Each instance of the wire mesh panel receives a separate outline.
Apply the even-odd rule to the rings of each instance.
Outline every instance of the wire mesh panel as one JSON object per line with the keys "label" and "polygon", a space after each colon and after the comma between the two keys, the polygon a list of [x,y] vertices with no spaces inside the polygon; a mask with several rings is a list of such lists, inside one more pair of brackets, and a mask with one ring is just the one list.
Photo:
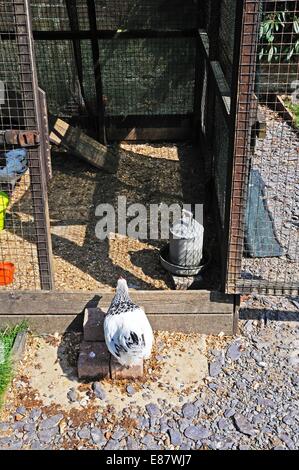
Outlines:
{"label": "wire mesh panel", "polygon": [[299,10],[297,1],[260,1],[246,0],[244,9],[240,61],[238,76],[238,99],[236,109],[236,122],[234,154],[232,197],[230,204],[230,240],[227,279],[227,290],[231,292],[238,291],[298,294],[299,284],[298,222],[299,218],[298,154],[299,144],[298,132],[299,118],[298,82],[299,62]]}
{"label": "wire mesh panel", "polygon": [[222,239],[224,235],[226,215],[226,197],[228,174],[228,170],[230,151],[231,115],[231,89],[225,76],[223,68],[221,64],[217,45],[213,45],[209,34],[204,29],[200,33],[199,47],[200,55],[200,77],[198,81],[201,86],[199,93],[199,101],[200,113],[199,124],[203,146],[205,150],[205,162],[206,172],[213,181],[213,195],[217,209],[217,214],[219,221],[220,238]]}
{"label": "wire mesh panel", "polygon": [[[68,117],[86,112],[86,106],[91,107],[96,114],[96,99],[90,41],[86,40],[82,42],[82,54],[84,73],[84,78],[83,83],[85,94],[83,97],[76,67],[72,41],[68,40],[40,40],[35,42],[35,50],[37,65],[38,81],[42,88],[47,91],[47,101],[50,113]],[[59,62],[56,60],[59,56]]]}
{"label": "wire mesh panel", "polygon": [[229,125],[224,115],[220,102],[221,98],[217,97],[215,101],[215,117],[213,133],[214,176],[215,180],[215,188],[218,205],[218,211],[222,230],[225,230],[226,210],[226,205],[227,183],[228,175],[227,171],[228,165],[230,145],[229,146],[230,130]]}
{"label": "wire mesh panel", "polygon": [[230,86],[232,85],[232,72],[234,56],[235,29],[236,23],[236,0],[222,0],[221,5],[220,13],[219,30],[219,60],[221,64],[226,78]]}
{"label": "wire mesh panel", "polygon": [[144,38],[142,39],[124,39],[120,41],[112,40],[100,41],[100,58],[102,67],[103,90],[105,97],[107,115],[125,116],[132,115],[148,115],[187,114],[193,112],[194,66],[195,60],[195,38]]}
{"label": "wire mesh panel", "polygon": [[70,29],[69,18],[65,0],[56,0],[52,1],[48,0],[43,1],[39,0],[32,0],[30,1],[32,16],[32,25],[34,30],[45,31],[69,31]]}
{"label": "wire mesh panel", "polygon": [[38,146],[40,125],[38,91],[35,73],[29,14],[28,2],[20,0],[10,1],[0,0],[0,32],[1,36],[0,51],[0,153],[0,289],[49,289],[53,288],[51,265],[51,248],[47,218],[47,204],[44,175],[42,168],[40,147]]}
{"label": "wire mesh panel", "polygon": [[[169,1],[164,0],[95,0],[95,8],[97,24],[97,29],[104,31],[131,29],[138,30],[165,30],[165,26],[169,30],[178,30],[184,28],[195,28],[197,24],[197,1],[191,0],[172,0],[170,9]],[[70,26],[66,0],[31,0],[32,13],[33,19],[33,29],[39,31],[70,31]],[[90,25],[87,0],[76,0],[71,3],[76,3],[80,28],[80,30],[90,30]]]}
{"label": "wire mesh panel", "polygon": [[[197,24],[197,1],[191,0],[172,0],[170,5],[168,0],[103,0],[95,2],[97,25],[99,30],[164,30],[178,30],[192,28],[196,28]],[[80,28],[85,29],[89,28],[87,9],[86,1],[79,0],[78,5],[80,24]]]}
{"label": "wire mesh panel", "polygon": [[[199,8],[200,2],[192,0],[173,0],[170,6],[167,0],[75,0],[59,0],[51,1],[31,0],[39,84],[47,93],[50,112],[73,120],[86,129],[85,123],[102,127],[113,125],[112,117],[116,117],[119,127],[123,118],[129,116],[137,118],[131,125],[138,128],[138,116],[188,115],[193,112],[193,101],[195,73],[195,40],[199,19]],[[169,127],[175,127],[172,120]]]}

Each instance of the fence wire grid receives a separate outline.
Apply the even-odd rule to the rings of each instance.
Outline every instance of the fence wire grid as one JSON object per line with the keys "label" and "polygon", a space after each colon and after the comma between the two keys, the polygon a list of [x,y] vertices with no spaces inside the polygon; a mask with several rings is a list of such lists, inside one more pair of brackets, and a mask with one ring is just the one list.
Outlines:
{"label": "fence wire grid", "polygon": [[0,69],[1,91],[0,118],[0,289],[51,289],[52,283],[50,249],[47,233],[45,199],[45,188],[42,177],[40,156],[38,147],[23,148],[17,143],[13,145],[7,142],[4,134],[6,130],[33,131],[39,131],[37,107],[37,86],[35,81],[32,48],[30,42],[27,2],[21,0],[13,1],[0,0]]}
{"label": "fence wire grid", "polygon": [[[230,258],[228,266],[228,279],[238,286],[238,291],[298,294],[299,280],[299,263],[298,242],[299,220],[299,176],[298,171],[299,131],[299,81],[299,6],[297,1],[252,1],[248,0],[245,4],[243,19],[236,126],[234,179],[233,184],[231,218]],[[235,273],[239,278],[236,282]]]}
{"label": "fence wire grid", "polygon": [[[129,117],[131,127],[137,127],[142,123],[153,127],[165,117],[174,129],[180,119],[188,117],[190,124],[190,133],[201,145],[201,154],[205,160],[205,170],[212,183],[211,195],[215,201],[219,232],[219,244],[224,267],[222,288],[230,293],[252,292],[298,294],[298,232],[299,228],[298,135],[299,20],[298,1],[234,0],[176,0],[170,3],[165,0],[76,0],[31,0],[31,6],[37,73],[40,86],[46,91],[50,113],[84,126],[90,124],[109,128],[122,123]],[[18,181],[14,191],[2,185],[1,190],[7,190],[11,201],[7,210],[6,227],[0,234],[4,241],[1,245],[2,260],[12,258],[18,267],[26,257],[31,264],[33,287],[38,288],[41,270],[50,278],[50,248],[47,244],[46,197],[40,185],[44,185],[36,148],[29,151],[28,166],[21,179],[29,190],[16,199],[22,185]],[[29,76],[32,90],[25,97],[24,90],[28,85],[22,68],[25,61],[33,62],[20,46],[18,35],[25,16],[16,18],[15,7],[23,8],[28,2],[19,0],[1,2],[1,64],[0,77],[7,85],[5,102],[1,109],[2,130],[7,128],[32,129],[38,127],[33,76]],[[9,241],[9,233],[20,234],[20,248]],[[28,208],[23,215],[19,201],[28,201]],[[9,149],[4,146],[1,156],[5,166],[5,152]],[[13,287],[20,289],[22,282],[17,281]],[[42,215],[39,223],[38,210]]]}

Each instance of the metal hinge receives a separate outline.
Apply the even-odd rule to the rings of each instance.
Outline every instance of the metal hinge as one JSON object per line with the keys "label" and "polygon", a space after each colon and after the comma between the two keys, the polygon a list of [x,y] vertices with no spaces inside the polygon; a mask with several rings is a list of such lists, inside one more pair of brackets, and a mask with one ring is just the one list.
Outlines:
{"label": "metal hinge", "polygon": [[38,131],[34,130],[27,131],[19,130],[11,129],[13,130],[0,131],[0,145],[15,145],[21,147],[34,147],[40,145],[40,135]]}

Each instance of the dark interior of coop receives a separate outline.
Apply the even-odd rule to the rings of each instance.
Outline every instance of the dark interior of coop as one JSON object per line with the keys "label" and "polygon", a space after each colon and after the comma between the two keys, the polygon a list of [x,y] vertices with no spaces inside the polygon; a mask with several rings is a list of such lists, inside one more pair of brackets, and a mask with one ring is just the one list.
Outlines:
{"label": "dark interior of coop", "polygon": [[[136,239],[118,233],[118,228],[105,240],[98,239],[94,230],[99,219],[95,214],[97,205],[108,202],[117,208],[118,196],[125,196],[127,204],[140,203],[146,205],[164,203],[194,204],[203,204],[204,246],[205,271],[192,279],[186,288],[197,289],[219,289],[223,280],[219,240],[225,224],[227,172],[229,164],[230,140],[229,104],[232,92],[236,15],[236,1],[211,2],[190,0],[168,2],[161,0],[45,1],[31,0],[31,12],[38,85],[46,93],[50,128],[59,119],[106,146],[116,160],[116,171],[110,172],[97,168],[62,145],[51,144],[52,179],[47,183],[55,279],[55,288],[59,290],[96,290],[102,288],[114,288],[119,276],[126,277],[129,287],[136,289],[174,289],[178,280],[160,264],[160,251],[166,240]],[[20,181],[15,189],[11,220],[15,233],[30,242],[30,217],[23,216],[30,211],[30,191]],[[32,283],[16,278],[15,287],[21,289],[35,288],[38,280],[32,275]],[[28,248],[18,263],[19,271],[26,268],[26,256],[32,260],[32,251]]]}

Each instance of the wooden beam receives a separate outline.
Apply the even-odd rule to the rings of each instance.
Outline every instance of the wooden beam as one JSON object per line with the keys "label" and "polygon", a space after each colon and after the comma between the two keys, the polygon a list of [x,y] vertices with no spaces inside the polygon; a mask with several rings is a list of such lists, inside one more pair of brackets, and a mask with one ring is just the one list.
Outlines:
{"label": "wooden beam", "polygon": [[191,138],[192,134],[192,123],[193,117],[192,113],[182,115],[158,115],[144,116],[133,115],[125,117],[119,116],[107,116],[106,125],[108,141],[158,141],[164,141],[185,140]]}
{"label": "wooden beam", "polygon": [[100,59],[100,54],[99,41],[97,37],[97,16],[96,11],[95,0],[87,0],[87,6],[88,12],[89,24],[91,31],[91,43],[93,63],[96,96],[97,110],[98,115],[97,118],[97,131],[99,140],[103,145],[107,144],[106,130],[105,125],[105,106],[103,94],[103,84]]}
{"label": "wooden beam", "polygon": [[[24,121],[24,125],[27,130],[42,130],[42,119],[39,110],[39,93],[35,60],[33,39],[31,34],[32,26],[30,5],[28,0],[17,1],[12,2],[12,6],[15,25],[16,37],[15,35],[18,57],[16,64],[20,81],[21,95],[21,99],[23,103]],[[37,148],[31,148],[29,151],[29,163],[30,187],[34,220],[34,228],[39,270],[40,284],[42,289],[47,290],[54,288],[54,277],[49,215],[47,193],[47,185],[43,162],[42,152],[44,149],[42,145]]]}
{"label": "wooden beam", "polygon": [[179,141],[186,140],[190,139],[192,135],[192,131],[190,127],[158,128],[142,128],[138,127],[130,128],[120,128],[112,126],[106,129],[108,141],[110,142],[117,141],[131,141],[140,142],[149,141],[153,142],[170,141]]}
{"label": "wooden beam", "polygon": [[[233,313],[227,314],[148,314],[149,320],[154,330],[178,331],[188,333],[212,334],[216,335],[222,332],[229,336],[233,334],[234,317]],[[36,333],[41,334],[52,334],[56,332],[63,333],[71,331],[82,331],[83,315],[59,315],[26,315],[26,319],[31,330]],[[18,324],[24,319],[24,315],[6,315],[0,314],[0,329],[10,326]]]}
{"label": "wooden beam", "polygon": [[44,172],[47,186],[52,177],[51,151],[49,139],[48,116],[46,94],[41,88],[38,89],[39,95],[39,100],[41,120],[41,126],[42,130],[41,135],[41,144],[42,148],[41,155],[44,168]]}
{"label": "wooden beam", "polygon": [[221,66],[219,62],[217,61],[212,61],[210,64],[217,87],[225,110],[225,115],[228,116],[230,115],[231,97],[231,92],[229,86],[227,82]]}
{"label": "wooden beam", "polygon": [[[235,295],[226,295],[219,292],[201,291],[135,291],[130,291],[132,299],[144,308],[152,325],[155,330],[181,331],[187,333],[195,332],[203,334],[218,334],[222,331],[228,335],[232,335],[237,323]],[[83,325],[83,313],[86,307],[94,307],[98,305],[106,312],[115,292],[106,291],[98,292],[30,292],[11,292],[1,292],[0,297],[1,312],[0,317],[0,328],[17,324],[26,319],[31,329],[39,333],[48,333],[72,331],[82,331]]]}
{"label": "wooden beam", "polygon": [[[295,115],[286,107],[282,97],[281,95],[275,95],[274,100],[274,110],[289,124],[295,124]],[[269,101],[271,102],[271,98]]]}
{"label": "wooden beam", "polygon": [[[135,30],[99,30],[95,32],[97,39],[114,39],[118,40],[127,39],[154,38],[176,38],[195,37],[198,31],[195,29],[177,30],[155,30],[151,29]],[[94,32],[89,30],[81,31],[46,31],[36,30],[32,32],[34,40],[75,40],[85,40],[92,39]],[[13,31],[1,33],[1,40],[14,39],[15,35]]]}
{"label": "wooden beam", "polygon": [[181,314],[171,315],[149,314],[148,317],[153,329],[157,330],[178,331],[186,333],[197,333],[211,335],[218,335],[221,331],[227,335],[233,335],[233,314]]}
{"label": "wooden beam", "polygon": [[163,114],[139,115],[133,114],[126,116],[117,115],[107,116],[107,126],[115,126],[118,128],[132,128],[136,127],[145,128],[154,128],[158,129],[162,127],[163,128],[191,127],[193,117],[193,113],[188,113],[184,114]]}
{"label": "wooden beam", "polygon": [[[53,315],[57,314],[68,315],[77,315],[83,312],[86,307],[94,307],[98,305],[105,311],[110,304],[114,293],[105,291],[99,292],[60,292],[56,291],[40,292],[13,291],[11,292],[2,292],[0,295],[1,315]],[[174,316],[180,314],[232,314],[234,307],[234,295],[225,295],[219,292],[201,291],[190,291],[130,291],[133,300],[140,305],[142,305],[148,314],[170,314]]]}
{"label": "wooden beam", "polygon": [[85,160],[86,161],[97,168],[102,169],[110,173],[116,172],[118,165],[119,156],[118,152],[102,144],[89,136],[80,129],[73,127],[63,120],[52,115],[49,117],[50,129],[50,133],[49,138],[52,143],[59,146],[62,146],[75,156]]}
{"label": "wooden beam", "polygon": [[226,184],[224,234],[223,240],[224,254],[223,286],[226,292],[237,292],[236,285],[241,276],[244,239],[244,224],[246,204],[246,192],[247,188],[250,157],[250,146],[252,134],[252,101],[254,94],[256,67],[256,60],[260,13],[260,2],[253,0],[245,0],[237,4],[235,39],[232,86],[231,121],[229,139],[229,154],[227,170]]}
{"label": "wooden beam", "polygon": [[210,77],[214,83],[215,87],[215,93],[219,96],[225,118],[229,122],[230,115],[231,101],[231,93],[230,88],[226,79],[219,61],[213,60],[210,59],[210,48],[209,39],[207,34],[204,30],[199,30],[199,44],[201,52],[204,56],[208,66]]}

